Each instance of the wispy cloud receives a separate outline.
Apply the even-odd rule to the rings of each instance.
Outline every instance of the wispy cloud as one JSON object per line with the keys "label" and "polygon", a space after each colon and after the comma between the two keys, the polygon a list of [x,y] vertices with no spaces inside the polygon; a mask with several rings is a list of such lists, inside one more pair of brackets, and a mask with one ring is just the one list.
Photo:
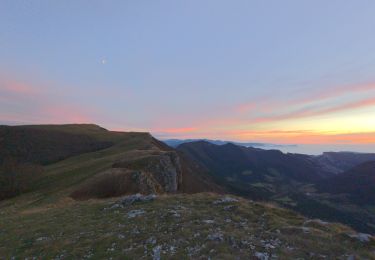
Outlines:
{"label": "wispy cloud", "polygon": [[296,119],[315,116],[324,115],[343,111],[350,110],[367,107],[371,106],[375,106],[375,96],[370,98],[364,98],[359,100],[347,102],[342,104],[333,105],[329,107],[324,108],[317,106],[311,106],[305,107],[288,112],[276,114],[267,115],[262,117],[256,117],[249,121],[251,122],[260,123],[273,121],[277,121],[291,119]]}
{"label": "wispy cloud", "polygon": [[[271,93],[267,96],[256,99],[244,104],[240,104],[233,110],[242,115],[250,114],[248,113],[258,115],[264,113],[270,113],[275,114],[275,120],[279,119],[276,115],[281,111],[292,110],[290,113],[300,114],[302,116],[313,116],[313,113],[303,113],[317,106],[324,101],[334,104],[343,102],[340,99],[344,96],[357,94],[370,93],[375,96],[375,83],[367,83],[369,84],[349,85],[329,87],[323,89],[321,88],[313,89],[309,91],[305,91],[289,93],[287,97],[281,98]],[[328,109],[324,112],[329,113],[337,112],[340,110],[330,110]],[[341,106],[344,111],[346,106]],[[340,108],[340,104],[336,106]],[[285,118],[281,117],[280,120]]]}
{"label": "wispy cloud", "polygon": [[26,95],[33,94],[37,91],[36,88],[34,88],[24,83],[19,81],[6,79],[2,78],[0,84],[0,90],[2,93],[15,94],[22,94]]}
{"label": "wispy cloud", "polygon": [[49,86],[26,82],[22,80],[0,76],[0,91],[2,101],[0,105],[1,110],[0,117],[1,121],[29,123],[79,123],[92,122],[92,111],[89,111],[81,107],[77,104],[60,96],[56,91]]}
{"label": "wispy cloud", "polygon": [[195,128],[197,127],[185,127],[181,128],[173,128],[157,129],[153,130],[153,134],[154,133],[157,135],[161,136],[174,134],[177,135],[191,134],[199,129]]}

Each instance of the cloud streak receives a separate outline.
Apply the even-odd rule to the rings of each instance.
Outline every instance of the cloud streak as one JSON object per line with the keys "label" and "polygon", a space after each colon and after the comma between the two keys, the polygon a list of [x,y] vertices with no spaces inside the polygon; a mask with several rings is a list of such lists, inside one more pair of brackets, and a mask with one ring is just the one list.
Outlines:
{"label": "cloud streak", "polygon": [[322,108],[317,106],[315,107],[307,107],[289,112],[276,115],[271,115],[262,117],[258,117],[249,121],[256,123],[260,123],[285,120],[296,119],[310,117],[329,114],[344,111],[373,106],[375,106],[375,96],[370,98],[365,98],[360,100],[348,102],[341,104],[330,106],[332,107]]}
{"label": "cloud streak", "polygon": [[38,90],[34,87],[32,87],[22,82],[16,80],[4,79],[4,77],[3,76],[0,80],[0,89],[1,93],[15,94],[22,95],[31,95],[36,93],[37,91]]}
{"label": "cloud streak", "polygon": [[[241,104],[234,108],[234,111],[242,115],[251,112],[259,113],[268,112],[273,112],[283,110],[288,107],[296,110],[296,109],[319,103],[323,101],[329,101],[332,103],[341,101],[339,99],[346,95],[357,94],[375,91],[375,83],[369,83],[367,84],[352,85],[348,85],[333,87],[328,87],[324,89],[312,90],[312,93],[303,94],[302,97],[300,93],[290,93],[290,98],[281,99],[277,96],[273,95],[269,95],[263,98],[258,98],[258,100],[251,101],[245,104]],[[299,97],[294,97],[297,95]]]}
{"label": "cloud streak", "polygon": [[5,78],[3,75],[0,79],[0,91],[3,102],[0,105],[1,110],[0,117],[0,121],[6,121],[28,123],[83,123],[92,122],[93,119],[89,112],[75,103],[60,97],[54,90],[49,87],[33,84],[21,80]]}

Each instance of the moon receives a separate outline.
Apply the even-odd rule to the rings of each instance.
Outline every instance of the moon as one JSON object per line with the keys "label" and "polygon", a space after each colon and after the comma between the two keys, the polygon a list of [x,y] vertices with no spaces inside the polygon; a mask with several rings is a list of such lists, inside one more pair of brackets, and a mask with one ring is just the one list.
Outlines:
{"label": "moon", "polygon": [[104,66],[107,62],[107,59],[105,58],[101,60],[101,62]]}

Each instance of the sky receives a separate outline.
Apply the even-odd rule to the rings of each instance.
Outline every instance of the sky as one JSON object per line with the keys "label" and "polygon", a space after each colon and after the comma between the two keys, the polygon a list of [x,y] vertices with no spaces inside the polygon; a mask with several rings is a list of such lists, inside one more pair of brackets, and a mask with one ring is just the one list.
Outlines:
{"label": "sky", "polygon": [[33,0],[1,0],[0,5],[0,124],[34,124],[95,123],[112,130],[125,131],[147,131],[159,138],[205,138],[275,143],[279,144],[348,145],[355,148],[375,144],[375,0],[342,1],[258,0],[203,0],[127,1],[67,0],[63,1]]}

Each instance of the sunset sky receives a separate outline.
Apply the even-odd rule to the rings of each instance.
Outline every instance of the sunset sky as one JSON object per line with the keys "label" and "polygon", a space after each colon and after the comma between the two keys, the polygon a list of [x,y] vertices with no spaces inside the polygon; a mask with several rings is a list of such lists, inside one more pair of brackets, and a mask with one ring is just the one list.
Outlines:
{"label": "sunset sky", "polygon": [[290,144],[341,144],[358,145],[375,144],[375,0],[342,1],[338,0],[290,1],[214,0],[126,1],[95,1],[1,0],[0,5],[0,124],[95,123],[112,130],[131,131],[148,131],[160,138],[208,138]]}

